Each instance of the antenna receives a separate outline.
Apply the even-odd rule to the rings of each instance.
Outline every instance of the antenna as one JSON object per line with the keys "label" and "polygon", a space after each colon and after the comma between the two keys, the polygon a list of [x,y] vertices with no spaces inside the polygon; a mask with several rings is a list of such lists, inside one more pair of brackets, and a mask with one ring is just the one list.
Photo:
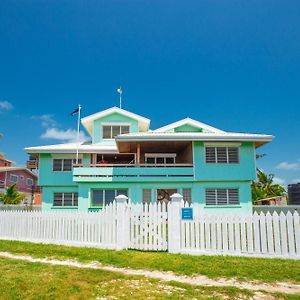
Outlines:
{"label": "antenna", "polygon": [[121,85],[117,90],[117,91],[119,94],[119,100],[120,102],[119,107],[122,108],[122,91],[123,93]]}

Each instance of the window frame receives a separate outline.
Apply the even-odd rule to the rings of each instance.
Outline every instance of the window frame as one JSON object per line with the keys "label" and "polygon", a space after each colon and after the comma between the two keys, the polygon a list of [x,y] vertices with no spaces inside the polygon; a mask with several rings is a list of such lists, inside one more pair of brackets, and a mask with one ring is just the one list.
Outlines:
{"label": "window frame", "polygon": [[[204,160],[205,164],[210,165],[239,165],[240,163],[240,146],[234,145],[205,145],[204,150]],[[226,162],[218,162],[218,148],[225,148],[226,150]],[[237,162],[230,162],[229,159],[229,150],[230,148],[234,148],[237,149]],[[215,161],[213,162],[208,162],[207,159],[207,148],[214,148],[214,153]]]}
{"label": "window frame", "polygon": [[[78,199],[79,197],[78,192],[53,192],[53,196],[52,207],[55,208],[78,208]],[[65,194],[72,194],[72,205],[64,205],[64,200]],[[55,199],[55,194],[61,194],[62,200],[62,205],[54,205]],[[76,197],[75,196],[77,193],[77,205],[74,205]]]}
{"label": "window frame", "polygon": [[[18,183],[19,179],[19,176],[14,174],[10,174],[10,182],[11,182],[15,183],[13,184]],[[16,177],[16,181],[12,180],[12,177]]]}
{"label": "window frame", "polygon": [[[205,207],[238,207],[241,205],[240,198],[240,189],[236,187],[231,187],[227,188],[205,188]],[[237,193],[238,203],[229,203],[233,200],[232,199],[230,200],[229,196],[230,190],[233,191],[233,190],[238,192]],[[207,192],[209,191],[214,191],[214,204],[208,204],[207,201]],[[226,191],[226,203],[217,203],[221,200],[218,199],[218,192],[221,193],[221,191]]]}
{"label": "window frame", "polygon": [[[26,185],[31,187],[34,186],[34,180],[31,178],[26,178]],[[28,184],[28,181],[31,181],[32,183],[33,184]]]}
{"label": "window frame", "polygon": [[[129,123],[102,123],[101,126],[102,139],[105,140],[113,140],[116,138],[114,137],[113,136],[113,127],[119,127],[119,134],[116,135],[116,136],[120,134],[128,134],[126,133],[122,133],[122,127],[128,127],[128,133],[130,133],[131,124]],[[110,138],[105,138],[104,135],[104,127],[110,127]]]}
{"label": "window frame", "polygon": [[[144,159],[144,163],[147,165],[168,165],[166,164],[175,165],[176,163],[176,158],[177,154],[175,153],[145,153]],[[166,160],[169,158],[173,158],[174,163],[167,163]],[[154,163],[148,163],[147,160],[149,158],[154,159]],[[157,163],[157,159],[161,159],[161,157],[164,161],[163,163]]]}
{"label": "window frame", "polygon": [[[127,188],[109,188],[105,189],[93,188],[95,189],[91,189],[91,198],[90,207],[93,208],[103,208],[108,204],[105,204],[106,197],[105,196],[105,191],[114,191],[115,193],[115,198],[118,194],[118,191],[122,190],[127,191],[127,197],[129,197],[129,189]],[[102,191],[102,204],[100,205],[101,204],[94,205],[94,191]]]}
{"label": "window frame", "polygon": [[[63,158],[56,157],[52,158],[52,172],[71,172],[73,171],[73,167],[75,163],[76,165],[76,158],[71,158],[65,157]],[[71,169],[69,170],[64,170],[64,161],[66,160],[71,160]],[[59,170],[54,170],[54,161],[56,160],[61,160],[61,167],[60,165],[61,169]],[[78,158],[78,164],[82,164],[82,158]]]}

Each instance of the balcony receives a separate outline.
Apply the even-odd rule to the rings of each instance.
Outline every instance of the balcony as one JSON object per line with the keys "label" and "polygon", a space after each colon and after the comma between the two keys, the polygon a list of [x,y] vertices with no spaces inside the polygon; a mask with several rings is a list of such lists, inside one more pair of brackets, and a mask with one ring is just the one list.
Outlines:
{"label": "balcony", "polygon": [[165,164],[161,165],[157,164],[153,165],[149,164],[138,164],[140,165],[132,164],[92,164],[87,166],[81,165],[75,165],[73,168],[73,182],[131,182],[171,181],[181,180],[182,181],[189,181],[194,179],[193,164]]}

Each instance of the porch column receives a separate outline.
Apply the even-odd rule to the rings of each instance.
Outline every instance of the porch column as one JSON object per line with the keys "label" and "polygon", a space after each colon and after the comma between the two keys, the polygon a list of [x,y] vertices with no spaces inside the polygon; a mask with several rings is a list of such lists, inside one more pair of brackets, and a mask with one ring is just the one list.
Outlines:
{"label": "porch column", "polygon": [[137,160],[136,164],[139,165],[140,165],[140,143],[138,143],[137,146]]}
{"label": "porch column", "polygon": [[168,251],[171,253],[180,253],[181,247],[181,210],[183,201],[183,197],[180,193],[176,193],[170,196],[171,200],[171,201],[169,205],[168,206]]}

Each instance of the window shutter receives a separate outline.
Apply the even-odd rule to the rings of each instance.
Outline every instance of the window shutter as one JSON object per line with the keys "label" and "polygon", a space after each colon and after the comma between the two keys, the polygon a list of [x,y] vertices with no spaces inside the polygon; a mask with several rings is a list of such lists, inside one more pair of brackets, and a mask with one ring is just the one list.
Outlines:
{"label": "window shutter", "polygon": [[225,147],[217,147],[217,163],[225,163],[226,165],[227,161],[227,148]]}
{"label": "window shutter", "polygon": [[205,148],[206,154],[206,163],[216,163],[216,158],[215,147],[207,147]]}
{"label": "window shutter", "polygon": [[63,193],[54,193],[53,207],[54,206],[62,206]]}
{"label": "window shutter", "polygon": [[227,199],[227,190],[225,189],[217,189],[217,205],[226,205],[228,204]]}
{"label": "window shutter", "polygon": [[237,205],[240,204],[239,197],[239,190],[237,189],[228,189],[228,192],[229,204]]}
{"label": "window shutter", "polygon": [[228,150],[228,161],[229,159],[228,163],[233,163],[231,164],[238,163],[239,163],[239,148],[237,147],[229,147]]}
{"label": "window shutter", "polygon": [[216,205],[216,190],[214,189],[206,189],[205,194],[206,205]]}
{"label": "window shutter", "polygon": [[64,193],[64,206],[71,206],[73,205],[72,200],[73,196],[72,193]]}

